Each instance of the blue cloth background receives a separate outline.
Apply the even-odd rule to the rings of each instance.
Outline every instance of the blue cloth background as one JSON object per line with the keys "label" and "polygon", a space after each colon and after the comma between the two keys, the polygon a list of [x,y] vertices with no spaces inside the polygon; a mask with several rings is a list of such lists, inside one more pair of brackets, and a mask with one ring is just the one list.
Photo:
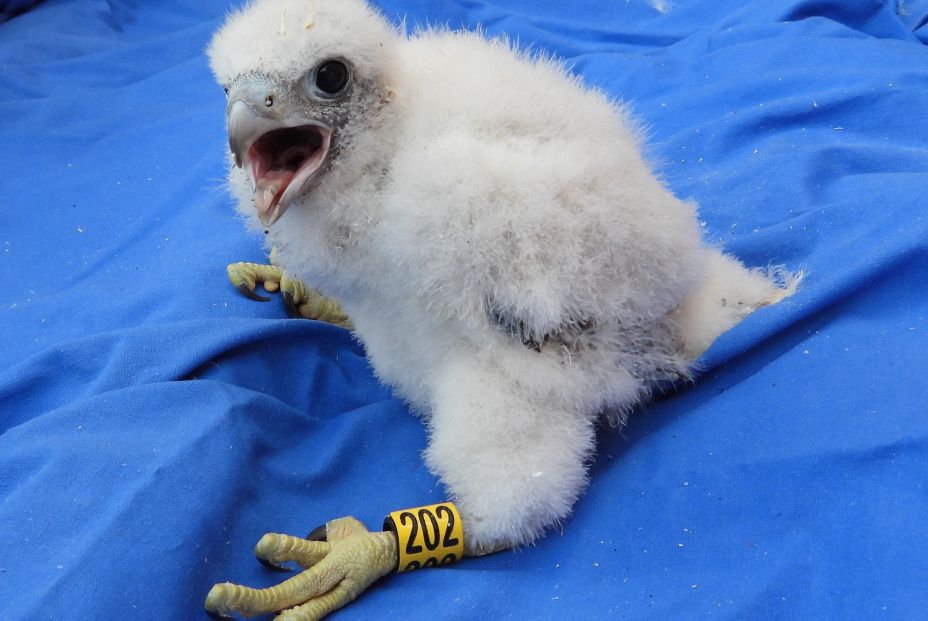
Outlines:
{"label": "blue cloth background", "polygon": [[[589,83],[630,101],[650,131],[653,155],[676,194],[698,200],[707,237],[754,266],[774,261],[809,274],[796,297],[753,315],[705,354],[700,380],[643,408],[625,430],[602,430],[590,488],[563,529],[529,549],[386,579],[334,619],[928,618],[928,483],[928,241],[928,0],[676,0],[664,14],[644,2],[381,0],[388,17],[507,33],[565,58]],[[224,96],[212,82],[202,50],[229,7],[226,1],[49,0],[5,3],[0,41],[0,619],[203,619],[202,601],[212,582],[231,580],[265,586],[280,579],[255,563],[251,547],[265,530],[301,534],[330,518],[352,513],[375,527],[389,510],[442,500],[445,492],[419,459],[427,438],[421,424],[372,375],[359,347],[343,329],[285,318],[280,303],[259,304],[240,298],[224,279],[227,261],[262,259],[260,241],[245,234],[224,191]]]}

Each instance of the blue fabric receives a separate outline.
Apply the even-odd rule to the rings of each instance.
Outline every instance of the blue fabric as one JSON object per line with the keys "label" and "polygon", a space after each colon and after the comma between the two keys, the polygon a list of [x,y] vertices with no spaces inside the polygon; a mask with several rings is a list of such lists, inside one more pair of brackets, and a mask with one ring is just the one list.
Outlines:
{"label": "blue fabric", "polygon": [[[749,318],[707,352],[699,380],[644,407],[624,431],[602,429],[590,487],[570,521],[535,547],[384,580],[336,619],[609,618],[927,618],[928,404],[928,216],[928,3],[924,0],[677,0],[662,14],[646,2],[382,0],[389,18],[484,29],[560,55],[591,84],[630,101],[650,132],[653,155],[676,194],[698,200],[707,237],[754,266],[774,262],[809,272],[797,296]],[[211,80],[202,51],[228,8],[225,1],[46,0],[0,25],[0,326],[0,619],[202,619],[202,598],[216,580],[268,585],[280,579],[254,562],[251,547],[265,530],[302,534],[328,519],[351,513],[375,527],[389,510],[441,500],[444,491],[418,458],[427,438],[421,424],[372,376],[360,348],[345,331],[313,322],[283,319],[282,306],[241,299],[224,279],[227,261],[261,259],[260,241],[245,234],[224,191],[223,93]],[[7,2],[7,16],[34,3]]]}

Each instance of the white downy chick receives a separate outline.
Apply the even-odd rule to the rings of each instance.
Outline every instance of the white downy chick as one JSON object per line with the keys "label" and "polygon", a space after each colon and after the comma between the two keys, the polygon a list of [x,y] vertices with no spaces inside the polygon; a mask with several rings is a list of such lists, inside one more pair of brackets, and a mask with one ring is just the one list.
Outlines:
{"label": "white downy chick", "polygon": [[342,301],[378,375],[422,414],[430,432],[426,463],[441,478],[462,514],[469,553],[530,543],[567,516],[586,485],[596,422],[605,415],[617,423],[662,380],[688,377],[695,358],[719,335],[754,309],[791,294],[797,280],[748,269],[701,241],[694,205],[675,198],[656,177],[641,154],[641,136],[622,105],[585,86],[553,60],[474,33],[427,29],[407,37],[361,0],[258,0],[230,17],[208,48],[212,69],[229,94],[227,113],[233,160],[229,182],[243,216],[263,231],[285,269]]}

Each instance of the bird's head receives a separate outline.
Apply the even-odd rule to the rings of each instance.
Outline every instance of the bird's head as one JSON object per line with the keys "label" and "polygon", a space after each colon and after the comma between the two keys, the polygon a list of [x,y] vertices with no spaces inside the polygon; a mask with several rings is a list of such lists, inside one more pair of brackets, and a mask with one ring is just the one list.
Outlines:
{"label": "bird's head", "polygon": [[256,0],[229,18],[210,43],[208,53],[214,74],[227,93],[227,124],[229,144],[235,164],[244,169],[252,181],[257,215],[266,227],[276,222],[293,203],[324,181],[324,177],[341,160],[349,160],[358,167],[373,156],[358,151],[377,151],[376,140],[356,140],[380,121],[378,113],[392,97],[388,82],[392,45],[398,34],[363,0]]}

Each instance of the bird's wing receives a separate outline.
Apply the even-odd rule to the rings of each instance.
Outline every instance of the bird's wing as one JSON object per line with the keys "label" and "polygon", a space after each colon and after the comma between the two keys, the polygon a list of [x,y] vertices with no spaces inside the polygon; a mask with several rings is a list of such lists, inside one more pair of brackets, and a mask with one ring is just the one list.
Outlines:
{"label": "bird's wing", "polygon": [[511,338],[519,341],[527,347],[540,351],[547,344],[567,345],[572,349],[583,334],[593,330],[596,324],[594,319],[580,315],[573,316],[565,315],[560,322],[539,327],[528,315],[500,305],[489,297],[486,304],[488,318],[492,324]]}

